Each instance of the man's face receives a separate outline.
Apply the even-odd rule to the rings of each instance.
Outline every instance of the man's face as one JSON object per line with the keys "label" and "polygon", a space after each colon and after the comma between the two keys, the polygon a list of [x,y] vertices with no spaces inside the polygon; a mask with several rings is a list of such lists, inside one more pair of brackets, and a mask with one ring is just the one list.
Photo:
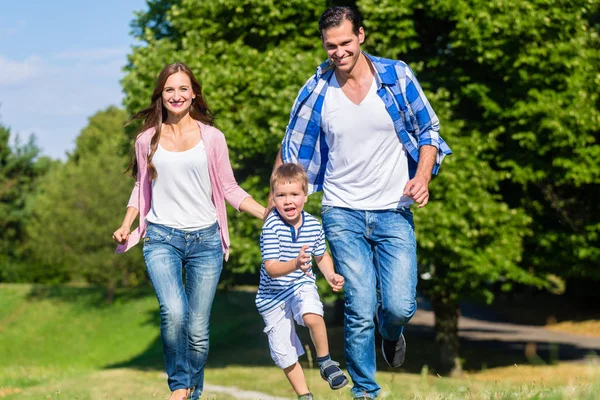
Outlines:
{"label": "man's face", "polygon": [[345,19],[340,26],[330,28],[322,32],[322,38],[323,46],[327,53],[329,58],[333,61],[338,71],[347,73],[351,72],[360,57],[361,51],[361,45],[364,41],[364,31],[362,27],[359,28],[358,37],[353,31],[353,27],[350,21]]}

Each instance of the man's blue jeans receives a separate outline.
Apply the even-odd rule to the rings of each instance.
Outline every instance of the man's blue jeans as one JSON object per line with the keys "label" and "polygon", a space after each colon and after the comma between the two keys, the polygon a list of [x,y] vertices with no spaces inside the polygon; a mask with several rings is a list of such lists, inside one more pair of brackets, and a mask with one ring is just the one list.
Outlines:
{"label": "man's blue jeans", "polygon": [[[169,387],[172,391],[185,388],[196,388],[191,399],[198,399],[203,390],[204,370],[209,348],[209,320],[211,308],[223,265],[223,256],[219,228],[216,223],[210,227],[192,232],[179,230],[156,224],[148,224],[144,244],[143,252],[148,273],[159,302],[161,317],[161,334]],[[185,286],[181,275],[185,270]]]}
{"label": "man's blue jeans", "polygon": [[348,371],[353,381],[352,395],[356,397],[376,397],[381,389],[375,380],[376,364],[375,341],[375,316],[377,320],[378,329],[384,339],[393,341],[399,338],[405,325],[416,312],[416,291],[417,279],[416,244],[412,214],[409,208],[400,208],[396,210],[366,211],[327,206],[322,207],[322,222],[338,272],[345,277],[344,291],[345,295],[344,332],[345,336],[345,355]]}

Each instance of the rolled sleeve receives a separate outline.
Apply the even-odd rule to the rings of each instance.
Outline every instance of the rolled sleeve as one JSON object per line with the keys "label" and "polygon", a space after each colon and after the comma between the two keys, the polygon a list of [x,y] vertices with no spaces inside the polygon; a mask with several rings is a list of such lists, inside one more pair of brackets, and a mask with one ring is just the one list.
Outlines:
{"label": "rolled sleeve", "polygon": [[139,211],[140,208],[139,203],[139,194],[140,186],[139,181],[137,181],[134,186],[132,191],[128,202],[127,207],[131,207],[135,208]]}
{"label": "rolled sleeve", "polygon": [[436,162],[432,172],[436,175],[443,160],[446,155],[452,154],[451,150],[439,134],[440,130],[440,125],[439,120],[424,93],[416,77],[411,69],[407,66],[406,89],[406,99],[412,115],[414,119],[415,130],[418,138],[418,148],[427,145],[433,146],[438,150],[436,158]]}

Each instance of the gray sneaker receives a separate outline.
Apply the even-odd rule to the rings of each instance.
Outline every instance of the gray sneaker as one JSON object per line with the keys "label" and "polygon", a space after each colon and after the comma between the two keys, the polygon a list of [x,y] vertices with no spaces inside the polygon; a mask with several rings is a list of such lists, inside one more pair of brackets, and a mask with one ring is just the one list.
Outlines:
{"label": "gray sneaker", "polygon": [[404,361],[405,357],[406,349],[406,344],[405,339],[402,334],[399,339],[395,341],[388,341],[382,338],[382,352],[384,359],[388,365],[395,368],[401,366]]}
{"label": "gray sneaker", "polygon": [[302,395],[298,397],[298,400],[314,400],[312,393],[309,393]]}

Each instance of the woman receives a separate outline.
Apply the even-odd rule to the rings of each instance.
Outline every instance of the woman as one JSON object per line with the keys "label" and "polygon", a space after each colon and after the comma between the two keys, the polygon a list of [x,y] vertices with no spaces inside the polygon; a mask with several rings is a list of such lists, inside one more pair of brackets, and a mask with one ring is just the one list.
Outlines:
{"label": "woman", "polygon": [[[262,219],[266,210],[240,188],[235,180],[230,163],[224,135],[213,126],[214,118],[203,97],[201,86],[187,66],[181,63],[173,63],[160,72],[149,107],[135,114],[132,119],[144,118],[145,123],[135,142],[135,156],[131,165],[132,175],[137,179],[129,201],[127,211],[121,227],[114,232],[113,237],[119,244],[117,252],[127,251],[143,237],[143,253],[148,273],[156,293],[161,310],[161,334],[169,386],[172,392],[169,400],[198,399],[203,391],[204,368],[208,352],[210,310],[222,268],[223,254],[228,258],[229,240],[224,199],[239,211],[247,212]],[[139,213],[139,227],[130,233],[131,225]],[[185,286],[182,279],[182,269],[185,269]]]}

